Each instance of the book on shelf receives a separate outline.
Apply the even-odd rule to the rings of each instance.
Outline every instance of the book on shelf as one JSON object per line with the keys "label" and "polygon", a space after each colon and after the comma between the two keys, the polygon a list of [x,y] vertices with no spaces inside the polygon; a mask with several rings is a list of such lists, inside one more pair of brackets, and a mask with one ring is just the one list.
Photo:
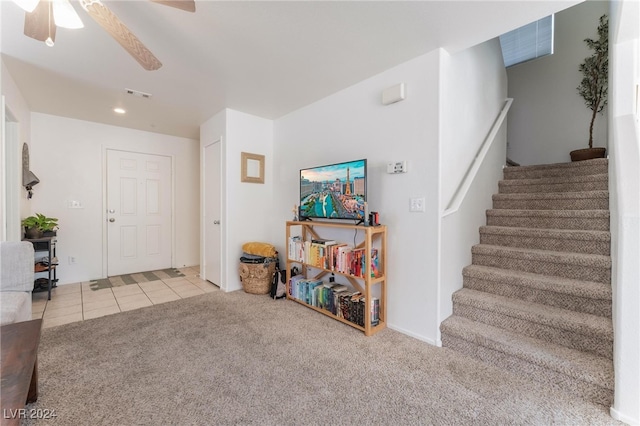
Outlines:
{"label": "book on shelf", "polygon": [[304,276],[300,274],[294,276],[290,278],[289,283],[289,295],[295,298],[299,298],[298,296],[299,282],[303,280],[304,280]]}
{"label": "book on shelf", "polygon": [[289,238],[288,245],[288,251],[287,255],[289,259],[300,262],[303,261],[303,245],[302,240],[300,236],[293,236]]}
{"label": "book on shelf", "polygon": [[306,303],[307,303],[313,306],[318,307],[318,293],[316,290],[316,288],[323,285],[323,281],[319,280],[310,280],[307,290],[306,297]]}
{"label": "book on shelf", "polygon": [[348,293],[348,290],[337,290],[339,291],[334,290],[333,292],[332,299],[333,297],[332,304],[332,310],[331,312],[335,315],[343,319],[343,315],[341,309],[341,304],[340,302],[345,294]]}
{"label": "book on shelf", "polygon": [[364,326],[364,299],[365,299],[364,295],[360,295],[355,300],[351,299],[354,303],[354,308],[353,306],[355,316],[354,321],[357,325]]}
{"label": "book on shelf", "polygon": [[[350,290],[346,285],[333,283],[315,279],[305,279],[301,274],[291,278],[289,291],[291,296],[307,304],[332,313],[332,314],[361,326],[364,326],[365,316],[365,297],[361,292]],[[379,301],[376,297],[371,300],[370,313],[371,325],[375,325],[379,324]]]}
{"label": "book on shelf", "polygon": [[379,267],[379,262],[378,249],[374,248],[372,248],[371,253],[371,276],[372,278],[376,278],[381,276],[381,273]]}
{"label": "book on shelf", "polygon": [[337,252],[336,271],[341,273],[348,274],[348,269],[350,254],[353,248],[347,245],[342,245],[344,246],[339,246]]}
{"label": "book on shelf", "polygon": [[348,321],[350,320],[350,309],[351,293],[347,291],[340,293],[338,297],[338,316]]}
{"label": "book on shelf", "polygon": [[310,264],[310,252],[311,242],[307,240],[303,242],[303,250],[304,248],[303,255],[303,259],[304,263]]}
{"label": "book on shelf", "polygon": [[317,288],[318,294],[318,307],[325,310],[329,311],[333,313],[333,296],[334,292],[333,288],[337,285],[335,283],[329,282],[325,282],[321,288]]}
{"label": "book on shelf", "polygon": [[374,326],[378,325],[380,321],[379,314],[380,306],[379,299],[375,297],[374,296],[371,300],[371,311],[370,315],[371,321],[371,325]]}
{"label": "book on shelf", "polygon": [[311,239],[311,242],[315,244],[326,245],[330,245],[337,244],[337,241],[334,240],[317,238],[318,239]]}
{"label": "book on shelf", "polygon": [[347,291],[348,289],[349,288],[345,285],[341,284],[337,284],[332,288],[334,292]]}
{"label": "book on shelf", "polygon": [[330,246],[329,253],[329,269],[333,271],[338,271],[338,262],[340,250],[342,250],[341,247],[345,247],[348,245],[345,243],[341,243],[334,245]]}
{"label": "book on shelf", "polygon": [[[363,248],[355,248],[345,243],[338,243],[333,240],[314,239],[305,241],[299,236],[293,236],[289,238],[287,255],[290,260],[307,264],[311,266],[357,277],[364,278],[366,271],[366,250]],[[371,277],[374,278],[381,276],[381,272],[379,268],[379,252],[377,248],[372,248],[370,261]]]}
{"label": "book on shelf", "polygon": [[348,258],[348,267],[347,272],[351,275],[359,277],[364,277],[363,268],[363,259],[365,256],[365,249],[361,248],[359,249],[354,249],[349,253]]}

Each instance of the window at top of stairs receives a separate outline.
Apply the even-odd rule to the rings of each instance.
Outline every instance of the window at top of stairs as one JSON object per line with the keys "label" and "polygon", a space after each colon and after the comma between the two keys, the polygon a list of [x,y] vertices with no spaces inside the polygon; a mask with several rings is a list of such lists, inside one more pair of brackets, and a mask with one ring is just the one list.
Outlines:
{"label": "window at top of stairs", "polygon": [[500,36],[500,40],[505,67],[509,67],[520,63],[548,55],[553,54],[554,28],[554,15],[549,16],[511,31]]}

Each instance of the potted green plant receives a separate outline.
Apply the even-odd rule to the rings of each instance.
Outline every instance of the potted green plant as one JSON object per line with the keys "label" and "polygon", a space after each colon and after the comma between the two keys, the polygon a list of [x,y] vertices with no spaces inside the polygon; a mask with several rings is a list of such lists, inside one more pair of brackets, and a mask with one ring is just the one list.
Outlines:
{"label": "potted green plant", "polygon": [[600,17],[597,31],[599,36],[596,40],[588,38],[584,40],[590,50],[594,52],[589,56],[580,64],[579,69],[583,77],[580,84],[577,88],[579,94],[584,100],[585,104],[592,112],[589,127],[589,137],[588,148],[581,149],[570,152],[572,162],[596,158],[604,158],[607,149],[599,147],[593,148],[593,129],[595,120],[598,113],[601,113],[607,104],[608,86],[608,18],[606,14]]}
{"label": "potted green plant", "polygon": [[30,216],[22,220],[22,225],[25,229],[25,235],[27,239],[41,238],[45,234],[55,235],[56,231],[58,228],[58,218],[51,218],[37,212],[34,216]]}

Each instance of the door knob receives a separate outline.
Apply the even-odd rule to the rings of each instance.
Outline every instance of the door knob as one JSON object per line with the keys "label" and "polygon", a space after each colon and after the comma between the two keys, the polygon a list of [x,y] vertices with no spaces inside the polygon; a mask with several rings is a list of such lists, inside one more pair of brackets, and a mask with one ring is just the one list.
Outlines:
{"label": "door knob", "polygon": [[215,220],[214,219],[213,224],[218,225],[220,224],[220,220]]}
{"label": "door knob", "polygon": [[114,209],[110,209],[109,208],[108,213],[115,213],[115,210]]}
{"label": "door knob", "polygon": [[115,222],[115,218],[111,218],[110,217],[109,222]]}

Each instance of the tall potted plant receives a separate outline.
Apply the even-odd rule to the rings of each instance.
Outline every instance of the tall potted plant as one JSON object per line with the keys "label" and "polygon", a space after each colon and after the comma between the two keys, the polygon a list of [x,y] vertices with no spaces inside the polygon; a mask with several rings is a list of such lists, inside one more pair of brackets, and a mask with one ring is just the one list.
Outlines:
{"label": "tall potted plant", "polygon": [[592,112],[589,127],[589,137],[588,148],[571,151],[570,153],[572,161],[579,161],[594,158],[601,158],[605,156],[606,152],[606,148],[593,147],[593,132],[594,124],[597,114],[602,112],[607,104],[608,86],[608,18],[606,14],[600,17],[597,31],[599,36],[596,40],[588,38],[584,40],[588,47],[593,53],[589,56],[580,64],[579,69],[583,77],[580,84],[577,88],[579,94],[584,100],[585,104]]}

